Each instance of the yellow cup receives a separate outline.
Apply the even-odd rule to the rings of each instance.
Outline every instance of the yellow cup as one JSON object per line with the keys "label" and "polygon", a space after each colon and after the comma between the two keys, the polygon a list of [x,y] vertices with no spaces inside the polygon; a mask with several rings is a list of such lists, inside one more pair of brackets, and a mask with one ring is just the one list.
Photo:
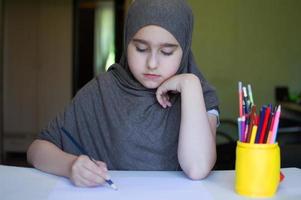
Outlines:
{"label": "yellow cup", "polygon": [[280,178],[280,149],[277,143],[275,144],[256,144],[244,143],[237,141],[236,154],[235,170],[236,174],[235,181],[235,189],[237,193],[245,196],[252,197],[269,197],[273,196],[276,192],[279,184]]}

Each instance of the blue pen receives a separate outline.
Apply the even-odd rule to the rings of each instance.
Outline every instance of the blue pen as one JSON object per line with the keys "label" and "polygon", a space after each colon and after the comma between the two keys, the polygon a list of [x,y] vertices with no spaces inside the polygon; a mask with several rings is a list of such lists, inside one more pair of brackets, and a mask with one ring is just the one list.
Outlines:
{"label": "blue pen", "polygon": [[[62,130],[71,141],[78,149],[81,153],[88,156],[91,161],[97,165],[99,165],[96,162],[87,152],[72,136],[64,127],[61,128]],[[115,190],[119,189],[116,186],[113,182],[113,181],[109,179],[105,179],[105,180],[111,187],[112,188]]]}

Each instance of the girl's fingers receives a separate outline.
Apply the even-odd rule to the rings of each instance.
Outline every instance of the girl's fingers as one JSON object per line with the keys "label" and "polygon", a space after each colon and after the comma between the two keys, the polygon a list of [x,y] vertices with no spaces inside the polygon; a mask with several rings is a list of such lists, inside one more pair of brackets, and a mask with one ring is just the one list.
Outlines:
{"label": "girl's fingers", "polygon": [[[70,178],[75,186],[82,187],[89,187],[96,186],[96,183],[89,180],[83,177],[84,176],[79,173],[78,173],[76,174],[75,174],[71,177]],[[99,185],[98,183],[97,185]]]}
{"label": "girl's fingers", "polygon": [[108,171],[106,163],[105,163],[101,161],[97,161],[95,162],[99,165],[98,166],[102,167],[103,170],[107,172]]}
{"label": "girl's fingers", "polygon": [[156,96],[157,100],[162,107],[165,108],[170,105],[171,105],[169,101],[169,97],[167,93],[168,91],[164,86],[163,84],[162,86],[161,86],[157,89]]}
{"label": "girl's fingers", "polygon": [[83,187],[91,187],[100,186],[98,185],[103,184],[96,181],[90,180],[82,176],[78,176],[80,177],[76,178],[76,182],[75,180],[74,183],[76,186]]}
{"label": "girl's fingers", "polygon": [[102,177],[98,175],[94,172],[93,172],[88,169],[84,170],[79,174],[82,181],[83,181],[89,185],[86,186],[94,186],[103,184],[105,181],[106,180]]}
{"label": "girl's fingers", "polygon": [[166,108],[167,106],[170,107],[171,105],[171,101],[170,103],[169,97],[166,93],[164,96],[164,103]]}
{"label": "girl's fingers", "polygon": [[163,99],[160,91],[157,91],[156,96],[157,100],[162,107],[164,107]]}
{"label": "girl's fingers", "polygon": [[91,172],[100,177],[104,179],[108,179],[108,171],[106,165],[105,165],[102,163],[100,163],[96,161],[92,162],[90,159],[89,162],[85,163],[84,167]]}
{"label": "girl's fingers", "polygon": [[70,178],[74,183],[75,185],[80,186],[84,186],[88,187],[100,185],[104,183],[106,178],[108,177],[108,171],[105,163],[104,163],[100,161],[91,161],[89,157],[87,156],[79,156],[76,162],[73,164]]}
{"label": "girl's fingers", "polygon": [[167,93],[166,95],[166,105],[169,107],[171,107],[172,104],[171,104],[169,95]]}
{"label": "girl's fingers", "polygon": [[165,109],[167,105],[166,104],[167,100],[165,95],[162,95],[161,97],[162,105]]}
{"label": "girl's fingers", "polygon": [[170,99],[168,93],[165,93],[161,95],[163,106],[165,109],[168,105],[169,108],[171,105]]}

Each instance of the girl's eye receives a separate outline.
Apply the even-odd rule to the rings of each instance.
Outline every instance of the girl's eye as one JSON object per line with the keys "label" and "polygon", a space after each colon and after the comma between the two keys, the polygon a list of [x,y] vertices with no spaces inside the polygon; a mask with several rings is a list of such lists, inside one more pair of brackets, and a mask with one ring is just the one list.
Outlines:
{"label": "girl's eye", "polygon": [[173,51],[169,52],[163,51],[161,51],[162,54],[166,56],[169,56],[173,54]]}
{"label": "girl's eye", "polygon": [[139,52],[143,52],[147,51],[147,48],[140,48],[136,46],[136,50]]}

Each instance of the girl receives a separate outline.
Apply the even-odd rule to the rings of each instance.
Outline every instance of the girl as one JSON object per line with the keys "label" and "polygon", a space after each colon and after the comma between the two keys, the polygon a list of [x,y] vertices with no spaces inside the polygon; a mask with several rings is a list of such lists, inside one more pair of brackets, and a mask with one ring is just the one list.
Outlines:
{"label": "girl", "polygon": [[[103,184],[105,179],[108,179],[108,169],[113,170],[177,170],[182,169],[190,179],[201,179],[207,176],[214,165],[216,157],[215,138],[218,112],[218,100],[215,92],[198,70],[193,58],[191,47],[193,20],[191,9],[184,0],[136,0],[130,7],[125,25],[124,52],[120,62],[111,66],[108,72],[101,74],[80,90],[66,110],[50,123],[46,129],[42,131],[28,149],[28,160],[33,166],[46,172],[67,177],[77,186],[94,186]],[[85,155],[80,155],[79,151],[62,131],[62,127],[70,132],[73,136],[87,151],[97,161],[97,165]]]}

